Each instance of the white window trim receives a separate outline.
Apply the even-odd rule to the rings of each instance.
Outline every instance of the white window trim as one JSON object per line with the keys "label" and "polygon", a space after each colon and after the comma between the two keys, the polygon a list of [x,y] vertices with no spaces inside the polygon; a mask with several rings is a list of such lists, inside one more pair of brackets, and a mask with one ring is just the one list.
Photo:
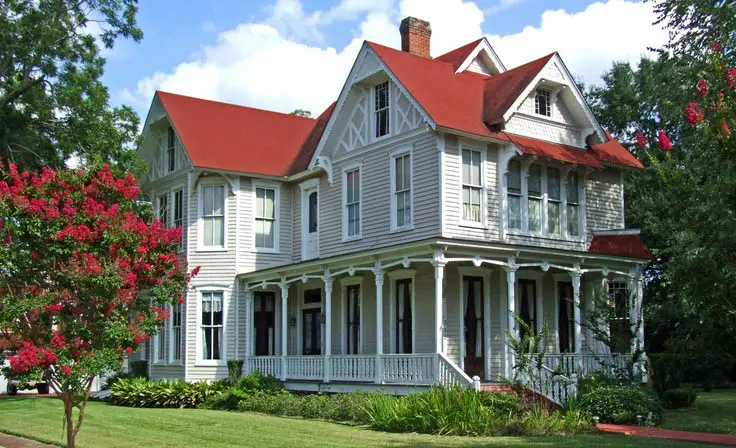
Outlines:
{"label": "white window trim", "polygon": [[[554,119],[553,94],[551,90],[544,87],[536,86],[532,92],[532,107],[534,115],[550,119]],[[537,91],[543,91],[547,93],[547,107],[550,113],[549,115],[537,112]]]}
{"label": "white window trim", "polygon": [[[221,181],[211,181],[201,180],[197,186],[197,243],[197,252],[223,252],[228,250],[228,211],[229,187],[227,182]],[[224,189],[223,199],[224,205],[223,212],[224,216],[223,231],[223,246],[206,246],[203,244],[204,238],[203,213],[203,186],[222,186]]]}
{"label": "white window trim", "polygon": [[484,356],[486,377],[487,381],[491,379],[492,342],[491,333],[491,274],[492,270],[480,267],[458,266],[459,296],[458,322],[460,345],[460,368],[464,369],[465,338],[464,335],[464,316],[466,295],[464,289],[464,276],[482,277],[483,281],[483,298],[484,302],[483,307],[483,321],[485,337],[484,344],[485,355]]}
{"label": "white window trim", "polygon": [[[521,165],[522,195],[521,207],[522,221],[522,230],[508,228],[509,205],[507,200],[508,192],[508,186],[505,179],[501,182],[503,198],[502,205],[503,209],[502,218],[506,236],[525,236],[556,241],[585,242],[587,225],[586,208],[587,199],[585,193],[587,178],[586,170],[582,169],[573,170],[578,173],[579,205],[578,222],[579,236],[569,236],[567,225],[567,179],[574,166],[566,164],[553,163],[546,163],[528,158],[520,159]],[[528,189],[529,167],[533,164],[538,164],[541,168],[542,196],[542,232],[529,232],[528,221]],[[557,168],[560,172],[560,233],[553,234],[548,232],[549,216],[548,177],[547,168]],[[510,158],[506,162],[503,172],[508,173],[508,165],[514,158]]]}
{"label": "white window trim", "polygon": [[[391,232],[400,232],[414,229],[414,192],[415,188],[414,175],[414,159],[412,147],[404,147],[393,151],[390,155],[390,197],[391,219]],[[396,170],[395,163],[396,159],[408,155],[409,157],[410,187],[409,191],[410,205],[410,223],[402,226],[397,225],[398,216],[396,206]]]}
{"label": "white window trim", "polygon": [[[229,297],[230,289],[222,286],[211,286],[205,285],[197,287],[196,322],[195,332],[196,330],[196,361],[195,366],[225,366],[227,363],[227,325]],[[202,293],[221,292],[223,296],[223,318],[222,333],[223,337],[221,349],[221,360],[207,360],[202,358],[202,335],[201,331],[202,321]]]}
{"label": "white window trim", "polygon": [[[394,98],[397,96],[392,92],[393,88],[393,83],[390,79],[386,79],[370,86],[369,105],[370,116],[369,120],[370,128],[369,130],[370,136],[369,142],[379,142],[388,138],[393,135],[392,129],[394,125],[394,112],[396,108],[394,106]],[[376,117],[376,87],[386,81],[388,86],[387,90],[389,98],[388,99],[388,131],[384,136],[376,137],[377,124]]]}
{"label": "white window trim", "polygon": [[[487,150],[483,144],[472,144],[466,141],[461,140],[458,145],[458,156],[460,176],[459,189],[459,203],[460,207],[459,220],[459,226],[465,227],[484,228],[488,228],[488,214],[487,193],[488,189],[487,168]],[[480,207],[481,221],[479,222],[465,220],[463,217],[463,194],[462,155],[464,149],[479,152],[481,157],[481,190]]]}
{"label": "white window trim", "polygon": [[347,354],[347,342],[348,326],[346,309],[347,305],[347,286],[359,286],[359,299],[360,303],[359,310],[359,323],[360,323],[358,347],[358,354],[363,354],[363,344],[364,338],[363,334],[365,329],[364,320],[364,316],[365,296],[362,276],[356,276],[343,278],[339,280],[342,298],[340,310],[341,318],[341,354]]}
{"label": "white window trim", "polygon": [[[535,301],[534,305],[535,309],[535,324],[537,327],[534,331],[541,331],[545,322],[543,304],[543,291],[544,273],[542,272],[523,270],[518,270],[516,273],[515,292],[515,307],[517,314],[521,315],[521,285],[519,280],[530,280],[535,281]],[[548,347],[543,347],[545,351]]]}
{"label": "white window trim", "polygon": [[[163,365],[168,363],[167,348],[167,340],[168,332],[170,324],[170,319],[168,324],[164,322],[163,326],[164,330],[163,334],[159,331],[153,338],[152,363],[155,365]],[[163,338],[164,349],[162,354],[159,349],[159,344]],[[165,305],[161,308],[165,309],[169,306]],[[157,323],[157,328],[161,327]]]}
{"label": "white window trim", "polygon": [[[165,165],[164,170],[165,174],[169,174],[175,172],[179,167],[177,162],[178,144],[178,136],[175,130],[171,124],[170,124],[166,132],[166,139],[164,157],[164,163]],[[169,152],[170,148],[169,143],[169,136],[171,133],[173,136],[173,150],[171,154],[171,158],[173,159],[173,169],[170,169],[170,165]]]}
{"label": "white window trim", "polygon": [[[319,243],[321,218],[320,213],[320,207],[321,203],[319,179],[314,177],[299,184],[301,201],[301,226],[300,230],[301,234],[301,260],[315,259],[319,257]],[[306,251],[306,242],[305,235],[308,233],[309,207],[308,199],[309,195],[307,193],[311,190],[315,190],[317,193],[317,251],[314,257],[308,258]]]}
{"label": "white window trim", "polygon": [[179,359],[174,359],[174,344],[172,343],[173,339],[173,303],[169,308],[171,313],[168,322],[169,341],[168,354],[168,364],[179,365],[183,364],[184,350],[184,340],[185,316],[186,302],[183,303],[179,303],[180,309],[180,339],[180,346],[181,350]]}
{"label": "white window trim", "polygon": [[[325,312],[324,310],[325,294],[324,285],[320,280],[311,279],[304,283],[299,282],[297,285],[296,311],[297,315],[297,344],[296,351],[298,355],[303,355],[303,310],[319,308],[321,310],[320,315]],[[306,290],[311,290],[314,289],[321,289],[321,301],[317,303],[304,304],[304,294]],[[321,333],[321,351],[324,347],[324,323],[321,323],[322,328]],[[278,295],[280,298],[280,293]]]}
{"label": "white window trim", "polygon": [[400,269],[387,272],[389,278],[390,288],[389,306],[390,312],[390,330],[389,341],[390,353],[397,354],[396,339],[396,317],[397,313],[396,306],[396,280],[410,279],[412,284],[410,301],[412,309],[412,353],[417,353],[416,344],[416,316],[417,312],[415,304],[416,292],[416,269]]}
{"label": "white window trim", "polygon": [[[364,180],[365,174],[363,170],[361,162],[357,162],[343,167],[341,176],[342,190],[342,213],[342,241],[345,242],[359,240],[363,238],[363,234],[364,218],[363,220],[365,205],[363,200]],[[347,173],[357,169],[359,173],[359,232],[354,235],[348,236],[348,224],[347,201]]]}
{"label": "white window trim", "polygon": [[[276,254],[280,253],[280,235],[281,215],[280,211],[281,205],[280,184],[276,182],[271,182],[263,180],[256,180],[253,182],[252,197],[253,229],[252,238],[253,243],[252,248],[252,252],[265,253],[271,253]],[[256,218],[255,214],[256,208],[256,193],[258,188],[273,189],[274,191],[274,247],[272,248],[256,247]]]}

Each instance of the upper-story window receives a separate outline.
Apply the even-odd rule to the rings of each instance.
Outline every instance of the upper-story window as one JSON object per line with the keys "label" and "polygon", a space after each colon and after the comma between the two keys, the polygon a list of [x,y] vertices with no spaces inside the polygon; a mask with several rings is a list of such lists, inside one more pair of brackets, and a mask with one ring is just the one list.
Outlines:
{"label": "upper-story window", "polygon": [[174,207],[173,212],[173,227],[183,227],[183,191],[184,190],[181,189],[174,191],[173,196]]}
{"label": "upper-story window", "polygon": [[553,234],[561,234],[561,229],[560,223],[561,217],[561,199],[560,176],[560,169],[550,167],[547,171],[548,215],[548,233]]}
{"label": "upper-story window", "polygon": [[387,81],[375,86],[375,105],[374,109],[375,117],[375,137],[378,138],[386,135],[390,132],[389,111],[389,83]]}
{"label": "upper-story window", "polygon": [[508,225],[509,229],[516,229],[520,230],[522,228],[521,207],[522,192],[521,183],[521,168],[519,160],[513,160],[509,162],[507,177],[507,191],[508,213]]}
{"label": "upper-story window", "polygon": [[203,199],[202,203],[203,247],[225,247],[224,233],[225,227],[225,186],[221,185],[207,185],[202,187],[202,193]]}
{"label": "upper-story window", "polygon": [[392,229],[402,229],[411,227],[412,223],[412,168],[411,153],[405,153],[394,156],[392,160],[391,172],[392,186],[391,211]]}
{"label": "upper-story window", "polygon": [[360,167],[355,167],[344,172],[344,182],[343,195],[344,199],[343,216],[343,236],[346,238],[359,238],[361,235],[361,194]]}
{"label": "upper-story window", "polygon": [[261,186],[256,186],[255,228],[255,247],[258,249],[277,249],[277,223],[278,213],[277,209],[278,193],[278,189]]}
{"label": "upper-story window", "polygon": [[483,213],[483,185],[484,180],[483,171],[483,157],[480,151],[468,149],[462,149],[462,187],[463,221],[474,223],[482,223]]}
{"label": "upper-story window", "polygon": [[167,150],[166,154],[167,172],[173,172],[176,167],[175,156],[176,138],[174,129],[169,125],[167,135]]}
{"label": "upper-story window", "polygon": [[583,194],[580,183],[580,173],[573,171],[568,172],[554,166],[546,166],[541,163],[533,163],[526,165],[519,159],[509,161],[506,177],[506,226],[507,230],[537,235],[579,239],[582,234],[583,218],[580,209],[583,205]]}
{"label": "upper-story window", "polygon": [[168,227],[169,223],[169,207],[168,194],[165,194],[158,197],[158,219],[164,226]]}
{"label": "upper-story window", "polygon": [[549,117],[551,116],[550,92],[546,90],[542,89],[537,89],[535,93],[534,99],[535,107],[535,113],[541,115]]}

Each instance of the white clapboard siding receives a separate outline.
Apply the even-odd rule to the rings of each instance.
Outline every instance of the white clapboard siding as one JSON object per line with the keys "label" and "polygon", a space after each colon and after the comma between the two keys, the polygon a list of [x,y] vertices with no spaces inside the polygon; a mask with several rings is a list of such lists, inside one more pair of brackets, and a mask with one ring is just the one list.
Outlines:
{"label": "white clapboard siding", "polygon": [[592,238],[592,232],[598,230],[620,229],[623,227],[622,192],[621,178],[618,170],[614,169],[607,169],[600,171],[594,171],[588,176],[588,180],[586,184],[586,220],[587,218],[588,243]]}

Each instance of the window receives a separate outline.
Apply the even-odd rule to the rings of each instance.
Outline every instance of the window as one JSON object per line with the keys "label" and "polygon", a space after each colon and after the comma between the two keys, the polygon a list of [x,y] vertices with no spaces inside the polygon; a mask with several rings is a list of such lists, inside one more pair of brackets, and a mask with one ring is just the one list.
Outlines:
{"label": "window", "polygon": [[222,360],[223,330],[223,292],[202,292],[201,301],[201,320],[202,350],[201,354],[203,360]]}
{"label": "window", "polygon": [[202,188],[203,202],[203,210],[202,214],[203,228],[203,242],[205,247],[224,247],[224,225],[225,221],[224,210],[224,202],[225,186],[205,186]]}
{"label": "window", "polygon": [[628,305],[628,300],[629,294],[626,282],[616,281],[608,283],[609,295],[609,305],[612,311],[609,326],[611,349],[613,353],[628,353],[631,349],[632,336]]}
{"label": "window", "polygon": [[361,233],[361,224],[360,181],[360,172],[359,167],[345,172],[344,181],[345,179],[345,188],[344,192],[345,198],[344,221],[346,224],[346,230],[344,234],[347,238],[359,237]]}
{"label": "window", "polygon": [[169,216],[168,197],[168,193],[159,197],[158,202],[158,219],[164,226],[168,227],[169,223]]}
{"label": "window", "polygon": [[182,353],[182,303],[176,303],[172,305],[170,321],[171,323],[170,339],[171,349],[171,361],[180,361]]}
{"label": "window", "polygon": [[360,306],[360,285],[350,285],[346,287],[346,296],[345,307],[347,330],[345,334],[346,340],[346,354],[360,354]]}
{"label": "window", "polygon": [[548,233],[553,234],[560,234],[561,205],[560,180],[560,169],[550,167],[547,170],[547,183],[548,205]]}
{"label": "window", "polygon": [[174,130],[171,126],[170,128],[169,126],[167,135],[168,139],[167,144],[167,166],[168,172],[172,172],[176,169],[175,158],[176,138]]}
{"label": "window", "polygon": [[408,152],[394,157],[391,169],[392,185],[392,223],[393,227],[398,229],[410,227],[412,223],[411,191],[412,181],[411,156]]}
{"label": "window", "polygon": [[276,230],[276,190],[272,188],[256,187],[255,237],[255,248],[276,249],[276,240],[275,236]]}
{"label": "window", "polygon": [[541,115],[549,117],[551,116],[550,91],[545,90],[541,89],[537,89],[535,95],[535,113]]}
{"label": "window", "polygon": [[528,209],[527,213],[528,219],[528,228],[530,232],[539,233],[542,231],[542,181],[541,168],[539,164],[534,164],[529,167],[528,186],[528,197],[527,201]]}
{"label": "window", "polygon": [[509,164],[507,175],[507,190],[508,212],[508,225],[509,229],[516,229],[520,230],[522,228],[521,209],[522,190],[521,185],[521,168],[519,160],[511,160]]}
{"label": "window", "polygon": [[389,132],[389,85],[388,81],[377,85],[375,87],[375,136],[377,138],[387,135]]}
{"label": "window", "polygon": [[481,152],[467,149],[462,149],[462,188],[463,220],[469,222],[482,223],[482,187],[483,189],[482,161]]}
{"label": "window", "polygon": [[253,315],[255,338],[255,356],[274,356],[276,343],[275,340],[275,294],[272,292],[259,292],[254,292],[254,297],[253,301],[254,305]]}
{"label": "window", "polygon": [[571,172],[568,176],[566,188],[567,210],[567,231],[569,236],[580,237],[579,208],[580,204],[579,199],[579,189],[578,172]]}
{"label": "window", "polygon": [[559,349],[560,353],[571,353],[575,352],[575,340],[574,336],[575,332],[573,287],[571,282],[558,282],[558,292],[559,296],[558,311],[558,323]]}
{"label": "window", "polygon": [[407,354],[412,353],[412,297],[412,279],[401,279],[396,281],[395,286],[396,295],[395,299],[396,303],[396,346],[396,353],[403,354]]}
{"label": "window", "polygon": [[[523,279],[518,281],[520,290],[519,305],[519,315],[521,319],[529,328],[535,334],[537,330],[536,290],[536,281]],[[524,326],[520,326],[520,337],[525,338],[527,329]]]}
{"label": "window", "polygon": [[173,193],[174,204],[173,227],[183,227],[183,190],[179,189]]}
{"label": "window", "polygon": [[317,232],[318,228],[318,194],[315,190],[314,192],[310,193],[308,197],[308,233],[313,233]]}
{"label": "window", "polygon": [[166,320],[162,320],[158,322],[158,332],[155,339],[156,345],[156,362],[164,362],[166,359]]}

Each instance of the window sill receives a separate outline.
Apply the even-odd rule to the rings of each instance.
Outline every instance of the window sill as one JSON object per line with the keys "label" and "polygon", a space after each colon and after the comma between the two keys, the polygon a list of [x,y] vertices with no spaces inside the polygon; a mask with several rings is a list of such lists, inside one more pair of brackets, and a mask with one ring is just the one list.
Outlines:
{"label": "window sill", "polygon": [[344,237],[342,238],[342,242],[350,242],[357,241],[362,239],[362,233],[361,235],[357,235],[348,237]]}
{"label": "window sill", "polygon": [[226,366],[227,364],[225,360],[210,361],[204,360],[199,360],[195,363],[195,367],[217,367]]}
{"label": "window sill", "polygon": [[199,247],[194,251],[197,253],[206,253],[210,252],[214,253],[221,252],[227,252],[229,249],[226,247]]}
{"label": "window sill", "polygon": [[506,234],[508,236],[517,236],[533,238],[541,240],[546,240],[560,242],[585,243],[584,237],[566,238],[560,235],[547,235],[535,233],[518,231],[507,231]]}
{"label": "window sill", "polygon": [[277,248],[253,248],[252,252],[257,253],[280,254],[280,250]]}
{"label": "window sill", "polygon": [[406,232],[414,230],[414,226],[412,225],[408,226],[398,227],[391,228],[390,233],[399,233]]}
{"label": "window sill", "polygon": [[481,229],[486,229],[489,227],[481,222],[466,221],[462,220],[461,220],[458,225],[460,227],[476,228]]}

